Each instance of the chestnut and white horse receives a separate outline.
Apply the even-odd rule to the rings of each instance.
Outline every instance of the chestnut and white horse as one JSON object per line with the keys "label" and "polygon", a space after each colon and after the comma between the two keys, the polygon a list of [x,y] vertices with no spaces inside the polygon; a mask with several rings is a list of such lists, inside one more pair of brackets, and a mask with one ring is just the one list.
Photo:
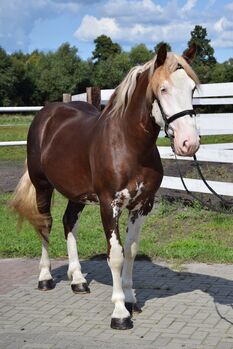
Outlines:
{"label": "chestnut and white horse", "polygon": [[[111,321],[111,327],[117,329],[127,329],[133,326],[131,312],[140,310],[137,305],[132,280],[133,263],[137,252],[140,229],[145,217],[152,210],[155,194],[161,183],[163,176],[163,170],[158,150],[155,144],[161,127],[165,127],[167,133],[173,137],[175,153],[179,155],[190,156],[196,152],[199,146],[199,138],[193,117],[192,94],[199,81],[188,63],[195,53],[195,48],[191,47],[181,56],[168,52],[164,44],[153,59],[144,65],[133,68],[114,92],[107,106],[101,113],[93,106],[84,102],[58,103],[47,104],[36,116],[29,129],[27,145],[27,165],[26,170],[18,185],[10,206],[23,218],[27,219],[35,228],[42,238],[42,252],[38,288],[42,290],[48,290],[54,287],[48,251],[49,234],[52,224],[50,209],[52,193],[55,188],[69,200],[63,219],[65,235],[67,242],[69,261],[68,273],[73,291],[77,293],[90,292],[89,288],[82,273],[77,251],[76,232],[80,215],[86,204],[91,202],[99,205],[108,248],[108,263],[111,270],[113,283],[112,301],[114,305]],[[126,242],[123,249],[120,237],[118,221],[124,208],[128,208],[129,214]]]}

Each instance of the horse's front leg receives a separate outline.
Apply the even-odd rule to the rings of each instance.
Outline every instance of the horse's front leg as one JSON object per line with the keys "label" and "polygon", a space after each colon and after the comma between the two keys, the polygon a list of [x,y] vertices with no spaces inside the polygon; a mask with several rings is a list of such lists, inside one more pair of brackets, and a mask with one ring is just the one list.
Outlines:
{"label": "horse's front leg", "polygon": [[108,248],[108,264],[110,268],[112,276],[113,284],[112,301],[115,305],[114,310],[111,317],[111,328],[116,329],[123,330],[132,328],[133,326],[129,311],[125,308],[125,298],[124,293],[122,287],[122,279],[121,274],[124,261],[124,257],[122,244],[121,244],[118,226],[118,222],[120,214],[120,210],[119,207],[114,207],[113,201],[106,202],[100,202],[101,216],[106,236]]}
{"label": "horse's front leg", "polygon": [[128,310],[132,313],[133,311],[137,312],[141,312],[141,310],[137,304],[135,293],[132,287],[133,287],[132,275],[133,271],[133,264],[137,253],[138,247],[140,229],[142,224],[144,220],[144,216],[140,215],[137,211],[131,211],[129,215],[127,232],[126,239],[124,247],[125,260],[124,261],[122,276],[122,281],[123,289],[125,296],[125,303]]}

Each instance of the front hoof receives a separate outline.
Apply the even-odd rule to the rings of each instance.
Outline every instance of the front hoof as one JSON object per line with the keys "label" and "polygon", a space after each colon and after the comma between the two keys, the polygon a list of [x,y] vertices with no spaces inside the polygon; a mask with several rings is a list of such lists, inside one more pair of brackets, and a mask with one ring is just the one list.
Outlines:
{"label": "front hoof", "polygon": [[114,329],[121,330],[125,330],[133,328],[133,323],[130,317],[126,317],[128,318],[119,319],[121,318],[112,318],[111,321],[111,328]]}
{"label": "front hoof", "polygon": [[83,294],[90,293],[90,289],[87,284],[88,283],[82,283],[78,284],[71,284],[71,288],[74,293],[77,294]]}
{"label": "front hoof", "polygon": [[39,281],[38,284],[38,289],[42,291],[46,291],[51,290],[55,288],[55,284],[53,280],[54,279],[50,279],[48,280]]}

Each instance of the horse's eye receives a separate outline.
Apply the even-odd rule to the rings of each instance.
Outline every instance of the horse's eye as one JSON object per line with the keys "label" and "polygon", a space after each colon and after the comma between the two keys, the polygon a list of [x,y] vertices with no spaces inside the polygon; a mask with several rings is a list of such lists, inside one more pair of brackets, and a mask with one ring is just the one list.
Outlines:
{"label": "horse's eye", "polygon": [[161,94],[163,94],[167,93],[167,90],[163,85],[160,89]]}

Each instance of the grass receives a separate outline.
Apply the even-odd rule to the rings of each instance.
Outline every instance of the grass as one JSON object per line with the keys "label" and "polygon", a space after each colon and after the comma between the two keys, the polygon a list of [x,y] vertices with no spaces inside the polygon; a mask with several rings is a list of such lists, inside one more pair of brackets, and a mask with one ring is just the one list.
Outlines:
{"label": "grass", "polygon": [[[0,115],[0,141],[6,141],[27,140],[27,135],[28,129],[33,118],[33,115]],[[26,146],[13,146],[11,147],[0,147],[0,160],[21,160],[25,159],[26,155]],[[233,142],[233,135],[223,135],[221,136],[205,136],[201,138],[201,144],[223,143]],[[159,146],[169,146],[170,142],[168,138],[162,137],[157,140],[156,144]]]}
{"label": "grass", "polygon": [[[201,209],[199,205],[194,205],[194,207],[187,207],[178,201],[172,204],[162,200],[147,218],[142,230],[139,253],[148,256],[153,259],[159,258],[183,263],[189,261],[228,263],[233,263],[233,215],[219,214]],[[4,194],[0,196],[0,215],[1,219],[0,232],[0,257],[18,257],[22,256],[33,257],[40,256],[41,250],[41,245],[39,237],[28,224],[24,225],[21,233],[16,233],[16,218],[9,213],[6,204],[9,199],[9,194]],[[99,206],[86,206],[80,220],[80,224],[78,236],[79,254],[81,258],[89,258],[101,254],[106,253],[106,242],[100,218],[99,210]],[[50,257],[62,257],[66,256],[66,244],[63,233],[62,218],[66,205],[66,201],[60,194],[56,193],[53,214],[54,219],[50,242]],[[124,242],[127,223],[127,212],[123,212],[120,227],[122,234],[122,239]]]}
{"label": "grass", "polygon": [[[163,201],[158,206],[147,218],[142,231],[139,253],[155,258],[173,260],[177,263],[191,261],[233,263],[233,215],[218,214],[201,209],[198,205],[188,207],[179,202],[173,204]],[[21,234],[16,233],[16,218],[9,213],[6,206],[10,194],[1,194],[0,199],[0,257],[17,257],[24,256],[31,257],[40,256],[41,250],[41,243],[38,236],[28,224],[24,225]],[[81,217],[79,233],[79,254],[81,258],[86,258],[106,252],[106,243],[100,218],[98,207],[87,206]],[[53,211],[54,222],[50,242],[50,257],[66,257],[66,244],[63,234],[63,228],[61,223],[66,204],[66,200],[60,195],[56,193]],[[25,117],[20,116],[12,117],[6,116],[0,116],[0,141],[7,140],[25,140],[27,132],[32,116]],[[20,146],[18,147],[0,147],[0,159],[7,161],[23,161],[26,157],[26,147]],[[233,135],[228,136],[214,136],[202,137],[202,143],[233,142]],[[124,213],[121,220],[121,231],[125,232],[127,224],[127,214]],[[157,145],[169,145],[169,139],[159,137]],[[123,242],[125,236],[123,232],[122,236]]]}

